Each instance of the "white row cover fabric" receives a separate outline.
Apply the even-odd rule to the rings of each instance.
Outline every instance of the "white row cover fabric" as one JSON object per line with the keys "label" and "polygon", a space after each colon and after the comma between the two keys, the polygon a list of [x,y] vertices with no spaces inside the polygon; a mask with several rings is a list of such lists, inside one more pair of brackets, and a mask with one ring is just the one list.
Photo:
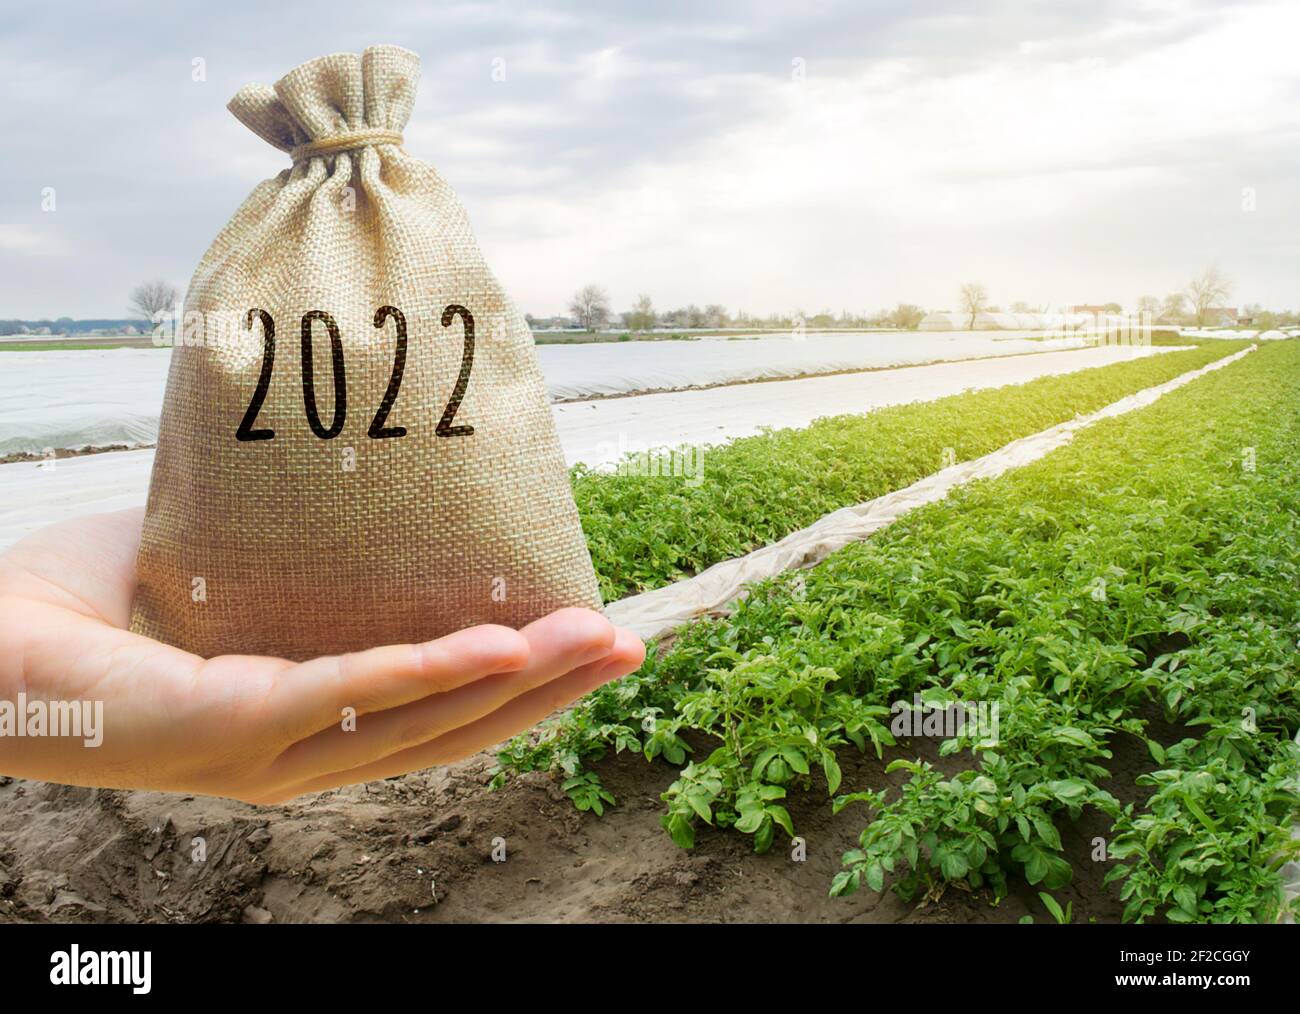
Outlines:
{"label": "white row cover fabric", "polygon": [[835,551],[862,540],[917,507],[944,499],[953,488],[978,479],[990,478],[1036,460],[1071,441],[1075,433],[1102,419],[1114,417],[1150,405],[1164,394],[1238,360],[1258,347],[1251,347],[1165,382],[1130,395],[1101,409],[1015,441],[980,458],[950,466],[907,487],[875,499],[830,513],[811,525],[747,555],[716,564],[695,577],[612,603],[604,610],[611,621],[631,629],[646,640],[657,639],[699,616],[718,612],[742,595],[747,585],[788,571],[814,566]]}
{"label": "white row cover fabric", "polygon": [[1244,328],[1207,328],[1183,327],[1178,329],[1181,336],[1209,339],[1266,341],[1283,340],[1300,337],[1300,327],[1290,326],[1283,329],[1272,329],[1261,332],[1256,329]]}
{"label": "white row cover fabric", "polygon": [[744,382],[875,369],[1084,347],[1086,339],[1072,336],[1041,340],[1024,331],[995,337],[968,331],[940,335],[911,332],[869,332],[771,336],[755,339],[706,338],[687,341],[635,342],[540,346],[539,353],[552,398],[556,401],[643,391],[678,390]]}
{"label": "white row cover fabric", "polygon": [[[680,390],[743,382],[1083,347],[1084,340],[1066,337],[1045,341],[1021,340],[1029,336],[1013,332],[996,338],[969,332],[938,336],[913,332],[781,335],[733,340],[710,338],[684,341],[618,342],[539,346],[537,350],[552,402],[662,390]],[[155,442],[170,355],[169,348],[0,353],[0,454]]]}
{"label": "white row cover fabric", "polygon": [[160,409],[170,361],[169,349],[119,349],[34,352],[0,351],[0,455],[58,449],[153,443],[157,437]]}
{"label": "white row cover fabric", "polygon": [[1300,329],[1293,328],[1288,331],[1273,329],[1261,332],[1253,329],[1195,328],[1180,328],[1179,332],[1181,336],[1212,339],[1265,341],[1284,340],[1300,336]]}
{"label": "white row cover fabric", "polygon": [[[1108,346],[888,370],[561,404],[552,406],[567,462],[608,468],[625,454],[681,444],[704,446],[757,433],[764,427],[802,427],[823,416],[864,412],[889,405],[931,400],[967,390],[996,387],[1174,351],[1170,348]],[[52,463],[23,462],[0,465],[0,550],[38,528],[73,517],[143,505],[148,487],[153,450],[102,453],[58,460]]]}

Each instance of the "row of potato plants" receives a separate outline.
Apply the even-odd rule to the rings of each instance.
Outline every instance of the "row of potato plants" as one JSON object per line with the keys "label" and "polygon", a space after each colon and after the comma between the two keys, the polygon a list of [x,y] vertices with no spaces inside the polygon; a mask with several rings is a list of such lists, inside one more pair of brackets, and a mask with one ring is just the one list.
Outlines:
{"label": "row of potato plants", "polygon": [[[1001,702],[998,744],[958,736],[943,747],[969,754],[970,767],[948,778],[929,765],[901,759],[911,777],[894,800],[873,792],[840,796],[833,805],[868,804],[873,817],[831,888],[837,894],[880,885],[886,872],[901,871],[904,892],[955,879],[1005,892],[1008,871],[1051,889],[1071,879],[1058,829],[1092,805],[1113,819],[1106,854],[1129,921],[1161,916],[1179,922],[1272,920],[1285,906],[1279,867],[1300,852],[1289,832],[1300,810],[1294,737],[1300,718],[1300,414],[1300,342],[1268,348],[1125,419],[1100,424],[1065,450],[1022,472],[974,489],[825,570],[823,607],[833,608],[836,580],[897,581],[899,563],[921,564],[920,581],[942,587],[939,640],[967,653],[958,665],[931,665],[921,692]],[[1128,735],[1145,739],[1156,769],[1138,779],[1151,793],[1142,806],[1121,805],[1104,785],[1116,741]],[[1172,744],[1147,737],[1146,709],[1154,703],[1181,732]],[[935,622],[901,600],[890,612],[914,630]]]}
{"label": "row of potato plants", "polygon": [[[779,539],[835,509],[877,497],[923,478],[944,464],[976,458],[1014,440],[1101,407],[1139,389],[1155,385],[1244,347],[1241,342],[1215,342],[1195,349],[1169,352],[1016,385],[964,393],[926,402],[887,407],[867,414],[826,417],[805,428],[779,429],[713,446],[685,460],[704,466],[700,482],[681,476],[647,477],[625,467],[625,474],[575,467],[571,484],[606,602],[675,581]],[[661,449],[662,459],[681,449]]]}
{"label": "row of potato plants", "polygon": [[[1300,720],[1300,486],[1300,342],[1267,347],[1133,414],[1096,425],[1044,460],[919,511],[813,570],[757,586],[728,619],[693,624],[635,674],[592,695],[537,737],[516,739],[501,755],[503,772],[558,768],[579,808],[600,810],[613,799],[588,765],[609,750],[634,750],[683,768],[665,793],[664,826],[678,843],[689,848],[701,823],[750,833],[759,852],[797,830],[784,803],[789,792],[825,788],[835,809],[866,805],[870,819],[831,887],[833,895],[884,887],[888,876],[905,896],[954,882],[1004,895],[1009,874],[1052,890],[1072,877],[1059,829],[1089,806],[1106,813],[1114,825],[1106,850],[1130,920],[1215,921],[1273,919],[1284,904],[1278,869],[1299,848],[1288,833],[1297,812],[1295,731]],[[889,731],[891,706],[919,694],[928,705],[996,701],[1000,710],[997,742],[962,734],[944,741],[939,753],[964,761],[954,776],[905,754]],[[1145,740],[1156,770],[1138,780],[1152,792],[1144,806],[1122,806],[1106,786],[1114,744],[1123,736]],[[844,791],[837,755],[849,747],[885,756],[910,776],[898,793]],[[1183,733],[1165,744],[1148,734],[1147,710],[1154,705]],[[714,747],[696,760],[689,739]]]}
{"label": "row of potato plants", "polygon": [[[1201,347],[931,401],[883,408],[867,414],[821,418],[805,429],[782,429],[709,448],[708,484],[695,488],[673,478],[656,479],[573,468],[573,489],[605,600],[663,585],[776,540],[832,510],[901,488],[952,460],[966,460],[1018,438],[1246,348],[1246,342],[1212,342]],[[565,772],[575,781],[569,792],[584,808],[602,809],[601,794],[578,771],[582,759],[612,746],[621,751],[637,739],[618,722],[592,726],[587,712],[602,713],[607,693],[586,700],[550,727],[539,743],[528,736],[517,738],[503,755],[503,774],[549,767]],[[663,733],[650,736],[647,756],[682,762],[682,748]],[[620,684],[616,694],[629,700],[644,671]]]}

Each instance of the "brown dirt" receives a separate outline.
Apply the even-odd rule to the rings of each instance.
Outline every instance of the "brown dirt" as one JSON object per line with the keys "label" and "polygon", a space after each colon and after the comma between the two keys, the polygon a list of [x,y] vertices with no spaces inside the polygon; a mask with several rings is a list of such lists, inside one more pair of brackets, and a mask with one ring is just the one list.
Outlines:
{"label": "brown dirt", "polygon": [[95,447],[63,448],[52,449],[52,454],[25,451],[11,452],[0,456],[0,464],[48,460],[49,458],[62,459],[118,451],[148,449],[156,447],[156,443],[123,444],[120,443]]}
{"label": "brown dirt", "polygon": [[[789,801],[796,828],[806,840],[806,862],[793,862],[788,845],[756,857],[746,837],[704,829],[693,851],[677,849],[660,826],[660,794],[672,779],[671,768],[628,756],[610,758],[597,769],[620,803],[601,817],[577,812],[554,780],[530,774],[495,792],[487,790],[493,759],[484,753],[457,765],[324,794],[289,805],[265,808],[214,798],[78,788],[0,778],[0,922],[236,922],[441,921],[1005,923],[1032,912],[1037,923],[1050,922],[1033,887],[1013,881],[1011,895],[995,906],[988,895],[951,889],[939,900],[916,908],[890,892],[830,900],[825,894],[843,851],[855,846],[864,810],[854,806],[833,817],[821,784]],[[1076,880],[1055,894],[1060,903],[1073,902],[1075,922],[1117,922],[1122,908],[1115,889],[1101,884],[1108,864],[1090,861],[1091,841],[1108,830],[1105,816],[1087,811],[1074,827],[1061,827]],[[1137,797],[1132,778],[1153,766],[1143,745],[1124,735],[1115,746],[1113,791],[1124,802]],[[883,762],[851,752],[842,756],[845,791],[900,783],[905,774],[885,775]],[[936,758],[934,741],[914,740],[885,755]],[[493,862],[494,839],[504,839],[506,860]],[[196,837],[206,842],[206,861],[193,861]]]}

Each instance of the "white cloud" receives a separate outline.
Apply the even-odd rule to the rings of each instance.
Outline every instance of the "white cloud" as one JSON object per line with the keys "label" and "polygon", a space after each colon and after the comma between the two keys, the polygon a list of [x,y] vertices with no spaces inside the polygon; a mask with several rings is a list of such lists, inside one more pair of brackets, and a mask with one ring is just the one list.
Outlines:
{"label": "white cloud", "polygon": [[[1298,305],[1295,227],[1300,205],[1300,73],[1292,54],[1300,20],[1295,5],[1160,1],[1034,6],[936,4],[920,15],[903,5],[726,3],[696,9],[501,3],[432,6],[397,0],[367,15],[368,39],[356,40],[355,5],[323,0],[310,18],[262,19],[255,39],[239,28],[262,9],[256,4],[179,15],[105,14],[89,4],[80,19],[28,10],[0,39],[0,130],[28,140],[0,162],[0,220],[0,253],[15,264],[0,275],[0,317],[117,313],[130,279],[161,273],[180,283],[244,194],[288,162],[226,114],[224,101],[248,78],[272,81],[301,59],[374,41],[399,41],[424,55],[423,81],[406,140],[462,193],[489,261],[526,311],[552,313],[581,283],[600,281],[621,307],[646,290],[660,307],[714,301],[745,310],[873,308],[898,299],[943,307],[961,280],[980,277],[1000,302],[1119,301],[1177,286],[1205,263],[1217,261],[1240,282],[1234,300]],[[35,197],[46,184],[59,187],[58,223],[37,218]],[[207,54],[208,81],[189,81],[193,53]],[[1258,212],[1241,211],[1244,187],[1256,188]],[[806,79],[790,80],[794,56],[806,59]],[[39,269],[20,255],[42,253]],[[498,57],[506,80],[491,78]]]}
{"label": "white cloud", "polygon": [[41,228],[25,224],[8,224],[0,223],[0,250],[8,253],[28,255],[52,255],[61,252],[62,246],[53,228]]}
{"label": "white cloud", "polygon": [[[764,115],[681,151],[653,152],[606,181],[583,180],[583,191],[493,200],[486,220],[508,237],[511,221],[527,223],[528,244],[503,244],[499,269],[527,305],[558,309],[566,292],[590,276],[608,282],[621,303],[642,289],[668,291],[668,303],[714,300],[753,309],[869,306],[898,297],[941,306],[964,276],[983,276],[1007,300],[1074,301],[1102,291],[1130,300],[1145,286],[1174,286],[1202,260],[1218,260],[1224,238],[1210,229],[1217,214],[1202,205],[1206,186],[1226,178],[1217,199],[1239,216],[1239,188],[1251,179],[1252,162],[1278,140],[1300,137],[1300,108],[1293,102],[1300,72],[1287,54],[1300,25],[1291,7],[1234,8],[1172,43],[1128,48],[1122,57],[1102,57],[1110,40],[1156,38],[1152,27],[1113,24],[1057,47],[1046,39],[1031,60],[996,61],[951,75],[937,75],[921,60],[881,60],[847,76],[821,77],[813,60],[802,84],[773,76],[694,81],[697,93],[756,88]],[[1132,279],[1127,256],[1116,257],[1104,235],[1079,224],[1134,215],[1150,223],[1149,261],[1168,261],[1167,270]],[[1300,295],[1283,287],[1296,264],[1246,279],[1280,301]],[[1164,200],[1179,202],[1180,236],[1156,235],[1170,223],[1157,206]],[[1051,262],[1028,264],[1027,247],[1052,249]],[[1241,272],[1268,268],[1263,257],[1242,262]]]}

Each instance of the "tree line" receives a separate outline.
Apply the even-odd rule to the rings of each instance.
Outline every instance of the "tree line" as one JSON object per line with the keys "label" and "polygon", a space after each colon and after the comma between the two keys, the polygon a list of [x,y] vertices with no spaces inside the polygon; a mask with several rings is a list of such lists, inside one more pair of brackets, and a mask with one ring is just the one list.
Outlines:
{"label": "tree line", "polygon": [[[788,314],[749,315],[742,310],[733,314],[720,304],[690,305],[671,310],[657,311],[649,295],[641,294],[630,309],[614,314],[608,295],[600,285],[589,284],[578,290],[570,301],[567,318],[540,318],[528,313],[525,318],[532,327],[574,327],[593,333],[612,326],[636,332],[678,328],[685,330],[719,329],[876,328],[915,329],[927,313],[923,308],[906,302],[874,313],[823,310],[809,315],[800,309]],[[1161,297],[1143,294],[1132,309],[1139,313],[1149,313],[1153,322],[1187,326],[1217,324],[1217,313],[1232,295],[1233,283],[1217,266],[1211,266],[1196,275],[1181,289]],[[129,297],[130,320],[75,320],[67,317],[34,321],[0,320],[0,336],[46,330],[53,334],[69,334],[125,324],[145,325],[177,307],[180,295],[175,287],[160,279],[135,286]],[[1001,307],[991,302],[987,288],[977,280],[961,285],[955,303],[972,328],[979,313],[1001,313]],[[1244,306],[1237,316],[1260,330],[1300,324],[1300,312],[1269,311],[1256,303]],[[1017,301],[1006,307],[1010,313],[1048,313],[1050,308]],[[1124,310],[1118,302],[1100,305],[1100,311],[1119,314]]]}
{"label": "tree line", "polygon": [[[578,328],[592,333],[607,328],[620,328],[639,333],[660,329],[702,329],[879,328],[916,329],[927,313],[923,308],[906,302],[874,313],[833,312],[827,309],[810,315],[799,309],[789,314],[750,315],[741,310],[733,314],[720,304],[694,305],[663,311],[656,310],[649,295],[641,294],[630,309],[615,313],[605,289],[592,283],[579,289],[570,301],[567,317],[543,318],[525,315],[532,327]],[[1210,266],[1195,276],[1181,289],[1161,297],[1143,294],[1131,310],[1149,314],[1153,323],[1189,326],[1214,325],[1233,289],[1232,281],[1217,267]],[[979,313],[1002,313],[1002,306],[992,303],[983,282],[967,282],[958,289],[956,306],[972,328]],[[1300,324],[1300,312],[1268,311],[1258,304],[1247,304],[1236,316],[1261,329]],[[1048,306],[1016,301],[1007,306],[1007,312],[1020,314],[1053,312]],[[1114,301],[1091,308],[1099,312],[1119,314],[1126,308]]]}
{"label": "tree line", "polygon": [[875,313],[823,310],[811,314],[799,309],[787,314],[753,315],[740,310],[733,314],[720,304],[695,305],[660,311],[655,308],[650,295],[640,294],[630,309],[615,313],[605,289],[590,283],[578,290],[570,301],[567,317],[544,318],[526,314],[526,320],[533,326],[575,327],[592,333],[608,327],[619,327],[636,332],[667,328],[697,329],[842,328],[885,327],[915,328],[925,314],[923,308],[901,302],[893,310],[883,309]]}
{"label": "tree line", "polygon": [[136,286],[130,293],[128,311],[132,316],[127,319],[107,319],[75,320],[66,316],[51,320],[47,318],[29,321],[16,319],[0,321],[0,336],[46,332],[52,334],[73,334],[99,330],[117,329],[128,325],[147,332],[148,328],[159,319],[157,315],[177,309],[180,295],[177,289],[168,282],[156,279]]}
{"label": "tree line", "polygon": [[[1216,266],[1209,266],[1189,280],[1183,288],[1161,297],[1150,295],[1141,296],[1133,309],[1138,314],[1146,313],[1155,322],[1202,327],[1216,323],[1233,291],[1233,282]],[[962,312],[969,317],[971,327],[979,313],[999,313],[1001,308],[990,303],[987,289],[978,281],[963,284],[959,290],[958,304]],[[1257,303],[1242,308],[1236,315],[1238,319],[1249,320],[1251,327],[1266,329],[1300,322],[1300,315],[1281,311],[1268,311]],[[1010,313],[1047,312],[1047,307],[1035,308],[1023,303],[1012,303]],[[1120,304],[1111,302],[1097,308],[1102,312],[1119,314],[1124,311]]]}

